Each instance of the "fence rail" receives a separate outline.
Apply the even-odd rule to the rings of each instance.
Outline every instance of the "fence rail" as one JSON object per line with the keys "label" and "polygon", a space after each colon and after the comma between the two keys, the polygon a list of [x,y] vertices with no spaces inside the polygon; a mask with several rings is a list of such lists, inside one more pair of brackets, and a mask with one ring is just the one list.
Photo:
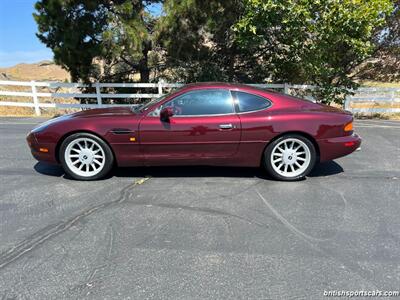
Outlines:
{"label": "fence rail", "polygon": [[[16,81],[0,81],[0,96],[18,97],[30,97],[32,102],[0,101],[0,106],[8,106],[27,107],[34,108],[35,114],[41,116],[41,108],[70,109],[68,108],[79,109],[96,108],[114,106],[131,106],[136,104],[104,104],[102,99],[146,99],[158,97],[163,95],[166,89],[181,87],[184,84],[178,83],[169,83],[161,81],[157,83],[94,83],[89,85],[81,83],[47,82],[29,81],[30,82]],[[400,112],[400,107],[391,107],[387,108],[375,107],[353,107],[354,103],[374,102],[385,103],[391,106],[399,104],[400,100],[400,88],[381,88],[365,87],[357,90],[353,96],[346,97],[345,105],[345,109],[355,112],[367,113],[380,112]],[[285,83],[283,84],[249,84],[261,88],[277,89],[289,95],[293,90],[314,90],[316,87],[312,85],[293,85]],[[41,102],[39,98],[78,98],[95,99],[95,103],[91,104],[77,103],[69,103]],[[103,88],[127,88],[150,89],[157,90],[157,93],[102,93]],[[25,87],[29,87],[31,91],[12,91],[1,89],[2,86]],[[87,93],[83,93],[77,90],[81,88],[92,88],[95,92]],[[55,88],[57,92],[40,91],[44,89],[50,90]],[[67,89],[67,92],[58,92],[59,89]],[[305,97],[309,100],[314,101],[312,97]]]}
{"label": "fence rail", "polygon": [[[90,85],[81,83],[44,82],[30,81],[31,82],[11,81],[0,81],[0,86],[11,86],[30,87],[31,91],[27,92],[0,90],[0,95],[14,97],[30,97],[33,102],[22,102],[0,101],[0,106],[10,106],[29,107],[34,108],[36,115],[41,115],[41,108],[57,108],[61,109],[74,108],[79,108],[83,109],[90,108],[96,108],[114,106],[131,106],[135,104],[103,104],[103,99],[107,98],[122,99],[142,99],[159,97],[164,94],[165,89],[172,88],[176,88],[184,85],[180,83],[169,83],[161,81],[157,83],[95,83]],[[39,98],[89,98],[96,99],[96,104],[67,103],[46,103],[40,102]],[[261,88],[280,89],[285,93],[289,93],[291,89],[313,89],[316,87],[309,85],[270,84],[249,84]],[[146,88],[157,89],[157,93],[102,93],[101,88]],[[41,92],[37,90],[41,88],[54,89],[64,88],[68,89],[91,88],[95,89],[96,93],[68,92]]]}
{"label": "fence rail", "polygon": [[[153,98],[163,95],[163,90],[166,88],[173,88],[182,86],[182,84],[174,83],[166,83],[161,81],[157,83],[95,83],[90,85],[81,83],[44,82],[30,81],[31,82],[11,81],[0,81],[0,86],[11,86],[30,87],[32,91],[28,92],[10,91],[0,90],[0,95],[13,97],[17,96],[22,97],[31,97],[32,102],[22,102],[0,101],[0,106],[10,106],[33,107],[37,116],[41,116],[41,112],[40,108],[58,108],[62,109],[73,108],[96,108],[114,106],[131,106],[134,104],[103,104],[103,99],[108,98],[138,99]],[[92,98],[96,99],[96,104],[64,103],[41,103],[39,98]],[[157,89],[157,93],[101,93],[101,88],[150,88]],[[61,88],[73,89],[84,88],[95,88],[96,93],[68,92],[57,92],[53,93],[49,92],[38,92],[38,88],[58,89]]]}
{"label": "fence rail", "polygon": [[363,87],[354,91],[354,94],[346,98],[344,108],[354,113],[368,113],[366,114],[375,113],[400,113],[400,88],[385,88],[367,87]]}

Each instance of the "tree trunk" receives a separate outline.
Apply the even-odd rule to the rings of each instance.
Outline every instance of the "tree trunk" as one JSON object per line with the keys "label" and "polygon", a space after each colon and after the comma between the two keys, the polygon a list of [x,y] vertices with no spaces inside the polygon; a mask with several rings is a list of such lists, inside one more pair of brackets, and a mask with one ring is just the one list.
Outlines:
{"label": "tree trunk", "polygon": [[140,81],[144,83],[148,83],[150,80],[150,70],[148,64],[148,54],[151,49],[151,42],[147,42],[147,41],[143,43],[143,51],[142,49],[143,56],[139,63],[140,79]]}
{"label": "tree trunk", "polygon": [[146,59],[142,59],[139,64],[140,78],[140,82],[145,83],[149,82],[150,78],[150,71],[148,67],[148,63],[147,58]]}

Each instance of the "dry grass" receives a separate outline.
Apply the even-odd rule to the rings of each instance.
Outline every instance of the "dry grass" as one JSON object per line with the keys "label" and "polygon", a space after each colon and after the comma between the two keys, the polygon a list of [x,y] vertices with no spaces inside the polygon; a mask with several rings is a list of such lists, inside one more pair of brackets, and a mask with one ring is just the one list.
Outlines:
{"label": "dry grass", "polygon": [[350,105],[351,108],[400,108],[400,102],[362,102],[356,101],[358,102],[351,102]]}
{"label": "dry grass", "polygon": [[26,64],[24,63],[18,64],[12,67],[4,68],[0,68],[0,73],[2,80],[13,80],[28,81],[32,80],[39,81],[70,81],[70,76],[68,72],[57,65],[50,61],[42,61],[42,62],[31,64]]}
{"label": "dry grass", "polygon": [[362,114],[357,113],[353,116],[357,119],[373,119],[392,120],[400,120],[400,113],[393,113],[389,114],[383,113]]}
{"label": "dry grass", "polygon": [[[24,107],[23,107],[0,106],[0,116],[13,117],[31,117],[35,116],[34,108]],[[41,108],[41,117],[53,117],[55,116],[62,115],[70,113],[77,111],[79,111],[79,109],[63,109],[45,108]]]}
{"label": "dry grass", "polygon": [[[69,81],[70,77],[69,73],[60,67],[49,61],[42,61],[42,62],[31,64],[20,64],[7,68],[0,68],[0,80],[7,80],[28,81],[32,80],[39,81]],[[0,116],[30,116],[34,115],[34,108],[26,107],[0,106]],[[32,103],[32,98],[28,97],[4,96],[0,96],[0,101],[25,102]],[[39,102],[46,103],[79,103],[74,99],[62,99],[42,98]],[[0,86],[0,90],[26,92],[31,92],[31,87],[11,86]],[[41,109],[42,115],[50,117],[58,114],[67,112],[67,110]],[[53,92],[47,89],[39,89],[38,92]]]}
{"label": "dry grass", "polygon": [[[30,116],[35,115],[34,108],[27,107],[11,106],[0,106],[0,116]],[[45,108],[41,108],[42,116],[49,117],[56,115],[77,111],[79,109],[63,109]],[[68,103],[75,104],[80,102],[73,98],[39,98],[40,103]],[[4,101],[33,103],[33,99],[31,97],[11,96],[0,96],[0,102]],[[0,90],[27,92],[31,92],[30,87],[10,86],[0,86]],[[37,90],[40,92],[54,92],[54,89],[42,88]],[[64,89],[59,89],[58,92],[68,92]]]}
{"label": "dry grass", "polygon": [[386,82],[374,81],[366,80],[361,82],[362,87],[373,87],[390,88],[400,88],[400,82]]}

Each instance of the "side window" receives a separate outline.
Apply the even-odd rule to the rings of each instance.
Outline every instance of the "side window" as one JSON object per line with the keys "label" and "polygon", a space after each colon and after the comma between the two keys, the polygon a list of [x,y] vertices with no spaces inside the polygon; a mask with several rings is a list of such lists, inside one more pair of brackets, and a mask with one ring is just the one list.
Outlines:
{"label": "side window", "polygon": [[185,116],[206,115],[227,114],[234,113],[233,103],[230,91],[221,89],[215,90],[206,90],[192,91],[179,96],[163,105],[163,107],[172,107],[175,115],[180,116],[178,115]]}
{"label": "side window", "polygon": [[244,112],[260,110],[264,109],[270,106],[271,106],[271,102],[267,99],[263,98],[263,97],[248,93],[242,92],[235,92],[237,101],[236,100],[239,111],[240,112]]}

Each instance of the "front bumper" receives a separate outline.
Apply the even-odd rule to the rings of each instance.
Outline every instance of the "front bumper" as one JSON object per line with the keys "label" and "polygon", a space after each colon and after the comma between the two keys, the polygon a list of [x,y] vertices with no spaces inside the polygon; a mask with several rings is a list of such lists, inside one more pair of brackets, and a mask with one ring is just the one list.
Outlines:
{"label": "front bumper", "polygon": [[32,155],[36,160],[54,164],[58,164],[55,153],[55,145],[53,144],[43,143],[39,143],[35,135],[35,133],[31,132],[27,135],[26,139],[29,147],[30,147]]}
{"label": "front bumper", "polygon": [[360,148],[361,142],[362,141],[361,137],[354,133],[352,135],[348,136],[332,138],[320,140],[318,142],[319,147],[320,151],[320,162],[331,160],[348,155]]}

